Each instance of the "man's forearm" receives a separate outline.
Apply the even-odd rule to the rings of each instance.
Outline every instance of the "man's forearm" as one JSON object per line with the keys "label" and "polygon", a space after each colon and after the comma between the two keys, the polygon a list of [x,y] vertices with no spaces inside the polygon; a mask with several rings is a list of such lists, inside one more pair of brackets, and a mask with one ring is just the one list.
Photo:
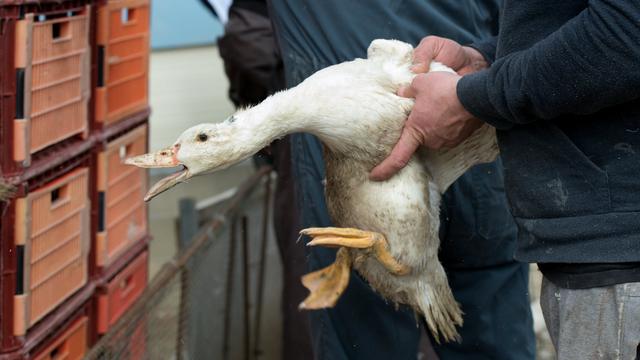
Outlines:
{"label": "man's forearm", "polygon": [[531,48],[510,54],[494,62],[490,69],[464,77],[458,84],[457,92],[461,102],[471,113],[499,128],[505,129],[517,124],[527,123],[540,119],[552,119],[564,114],[588,114],[613,105],[640,98],[640,45],[640,28],[638,24],[640,17],[640,3],[621,0],[613,1],[595,1],[577,16]]}

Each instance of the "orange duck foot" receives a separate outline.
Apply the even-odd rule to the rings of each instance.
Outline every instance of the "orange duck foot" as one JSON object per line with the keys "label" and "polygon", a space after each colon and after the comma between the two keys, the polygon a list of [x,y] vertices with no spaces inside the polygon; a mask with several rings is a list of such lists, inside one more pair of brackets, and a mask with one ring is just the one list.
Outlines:
{"label": "orange duck foot", "polygon": [[395,275],[406,275],[411,272],[411,268],[398,262],[389,251],[389,245],[383,234],[350,228],[343,228],[327,227],[325,228],[306,228],[299,233],[312,237],[312,240],[306,246],[314,246],[343,247],[358,249],[369,249],[371,254],[390,272]]}
{"label": "orange duck foot", "polygon": [[299,305],[299,309],[305,309],[312,310],[333,307],[348,285],[352,261],[348,249],[342,248],[338,250],[334,263],[320,270],[304,275],[301,279],[302,283],[310,292],[309,296]]}

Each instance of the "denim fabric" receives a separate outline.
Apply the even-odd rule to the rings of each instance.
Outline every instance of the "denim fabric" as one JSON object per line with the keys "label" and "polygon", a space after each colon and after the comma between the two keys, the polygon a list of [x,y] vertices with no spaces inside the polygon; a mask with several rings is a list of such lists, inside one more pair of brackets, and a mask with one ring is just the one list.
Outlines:
{"label": "denim fabric", "polygon": [[569,289],[558,287],[546,278],[543,278],[540,297],[541,307],[550,336],[556,350],[556,359],[563,360],[601,359],[634,360],[639,359],[640,343],[640,282],[625,283],[616,285],[583,289]]}
{"label": "denim fabric", "polygon": [[517,230],[508,209],[503,186],[501,161],[493,163],[477,165],[456,181],[444,195],[441,210],[441,226],[440,230],[441,246],[439,256],[445,268],[455,298],[460,303],[464,313],[464,326],[460,329],[461,343],[434,344],[435,350],[442,359],[485,359],[490,360],[535,359],[535,342],[528,290],[529,265],[515,261],[513,257],[517,244]]}

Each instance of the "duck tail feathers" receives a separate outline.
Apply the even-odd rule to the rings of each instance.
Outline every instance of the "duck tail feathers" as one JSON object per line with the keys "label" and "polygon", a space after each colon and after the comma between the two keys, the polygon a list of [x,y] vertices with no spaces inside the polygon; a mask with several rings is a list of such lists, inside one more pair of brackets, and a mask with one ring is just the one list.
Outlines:
{"label": "duck tail feathers", "polygon": [[429,329],[438,344],[441,338],[446,342],[454,341],[459,342],[460,337],[456,328],[462,326],[463,322],[462,317],[463,313],[460,306],[454,298],[443,270],[441,270],[443,281],[436,281],[428,283],[424,281],[420,280],[417,287],[416,302],[425,319]]}

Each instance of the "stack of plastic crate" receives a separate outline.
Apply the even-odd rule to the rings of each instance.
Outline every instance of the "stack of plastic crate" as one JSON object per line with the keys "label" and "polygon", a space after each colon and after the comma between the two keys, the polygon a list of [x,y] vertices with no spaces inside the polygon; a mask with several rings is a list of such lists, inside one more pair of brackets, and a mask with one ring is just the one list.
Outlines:
{"label": "stack of plastic crate", "polygon": [[[97,197],[97,222],[94,246],[95,275],[98,286],[96,294],[97,304],[97,334],[101,335],[107,332],[144,291],[147,282],[148,260],[148,249],[147,209],[143,200],[148,184],[147,174],[144,170],[124,165],[123,160],[128,157],[145,153],[147,149],[149,108],[148,103],[149,23],[150,5],[148,0],[102,0],[97,3],[94,9],[96,24],[94,57],[93,128],[97,135],[97,175],[96,179]],[[144,331],[135,332],[142,339],[131,342],[139,345],[144,343]],[[133,358],[141,356],[139,349],[132,349]]]}
{"label": "stack of plastic crate", "polygon": [[94,141],[90,135],[89,101],[90,97],[91,23],[90,0],[56,1],[31,1],[5,0],[0,3],[0,173],[3,181],[13,185],[15,192],[12,198],[3,203],[0,226],[0,358],[80,358],[95,337],[92,297],[95,287],[89,276],[91,236],[91,214],[92,198],[95,191]]}
{"label": "stack of plastic crate", "polygon": [[[122,165],[122,159],[147,151],[148,115],[149,0],[0,0],[0,181],[13,185],[14,191],[10,199],[0,204],[0,359],[80,359],[95,340],[112,326],[144,291],[147,281],[148,250],[147,209],[142,199],[147,187],[146,171]],[[144,348],[132,349],[132,358],[144,357]],[[145,330],[135,332],[141,339],[137,344],[144,344]]]}

